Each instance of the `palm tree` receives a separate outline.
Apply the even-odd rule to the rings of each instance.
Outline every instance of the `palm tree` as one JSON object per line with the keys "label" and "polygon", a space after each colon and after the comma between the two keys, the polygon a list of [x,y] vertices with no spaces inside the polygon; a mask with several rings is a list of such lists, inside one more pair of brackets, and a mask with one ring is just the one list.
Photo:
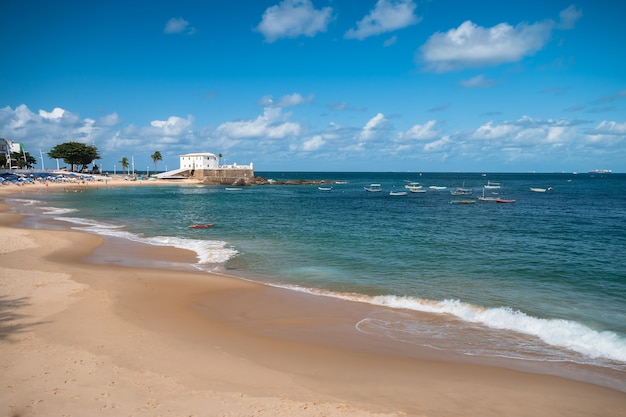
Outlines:
{"label": "palm tree", "polygon": [[221,165],[221,159],[223,158],[223,154],[221,153],[218,154],[219,162],[220,167]]}
{"label": "palm tree", "polygon": [[124,157],[119,161],[122,167],[123,171],[128,169],[129,167],[129,163],[128,158]]}
{"label": "palm tree", "polygon": [[159,151],[155,151],[151,156],[151,158],[153,161],[155,165],[155,172],[158,172],[157,167],[157,163],[162,160],[162,156],[160,152]]}

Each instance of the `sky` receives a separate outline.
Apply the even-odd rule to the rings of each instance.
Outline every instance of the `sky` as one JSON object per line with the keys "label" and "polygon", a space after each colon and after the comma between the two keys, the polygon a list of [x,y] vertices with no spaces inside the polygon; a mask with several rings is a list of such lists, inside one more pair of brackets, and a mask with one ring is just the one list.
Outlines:
{"label": "sky", "polygon": [[[56,168],[56,162],[45,156],[55,145],[73,140],[98,147],[102,159],[95,162],[104,170],[120,170],[122,157],[134,162],[136,171],[177,169],[181,154],[196,152],[222,153],[224,164],[254,164],[255,171],[535,172],[583,172],[597,168],[626,173],[626,3],[609,0],[533,0],[504,2],[500,0],[373,0],[127,1],[109,0],[105,2],[4,0],[0,5],[0,57],[0,137],[21,143],[37,160],[37,168]],[[156,166],[150,156],[158,150],[164,158]]]}

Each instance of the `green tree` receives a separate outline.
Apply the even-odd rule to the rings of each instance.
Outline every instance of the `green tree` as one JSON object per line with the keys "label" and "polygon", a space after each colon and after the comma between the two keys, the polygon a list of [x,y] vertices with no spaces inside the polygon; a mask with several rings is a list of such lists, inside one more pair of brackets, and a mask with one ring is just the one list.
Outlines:
{"label": "green tree", "polygon": [[221,153],[219,153],[218,158],[219,158],[218,162],[221,167],[221,159],[223,158],[223,154]]}
{"label": "green tree", "polygon": [[157,166],[158,161],[160,161],[162,160],[162,156],[160,152],[159,151],[155,151],[151,156],[152,161],[153,160],[155,167],[155,171],[158,171]]}
{"label": "green tree", "polygon": [[88,145],[78,142],[67,142],[55,146],[47,153],[50,158],[57,159],[63,159],[64,162],[71,165],[71,170],[73,173],[75,165],[82,165],[81,170],[85,170],[87,166],[94,161],[101,158],[95,145]]}
{"label": "green tree", "polygon": [[128,158],[124,157],[119,161],[122,167],[123,172],[124,171],[128,169],[130,165],[129,162]]}

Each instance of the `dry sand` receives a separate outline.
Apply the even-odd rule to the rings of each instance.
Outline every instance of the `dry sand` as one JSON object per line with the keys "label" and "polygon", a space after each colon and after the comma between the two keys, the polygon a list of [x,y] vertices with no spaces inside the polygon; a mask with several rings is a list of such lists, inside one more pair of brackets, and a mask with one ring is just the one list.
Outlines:
{"label": "dry sand", "polygon": [[[104,242],[100,237],[79,232],[15,228],[22,216],[0,205],[0,415],[19,416],[453,416],[626,416],[626,393],[564,378],[514,370],[489,364],[467,363],[400,345],[390,348],[389,343],[355,331],[355,323],[375,307],[285,291],[230,277],[194,272],[84,262]],[[143,247],[132,252],[132,256],[186,262],[193,255],[185,251]],[[0,186],[0,203],[7,194],[53,191],[63,185]],[[113,181],[105,186],[142,185],[125,181]],[[100,182],[72,187],[103,186]],[[129,251],[120,251],[117,256],[128,256]]]}

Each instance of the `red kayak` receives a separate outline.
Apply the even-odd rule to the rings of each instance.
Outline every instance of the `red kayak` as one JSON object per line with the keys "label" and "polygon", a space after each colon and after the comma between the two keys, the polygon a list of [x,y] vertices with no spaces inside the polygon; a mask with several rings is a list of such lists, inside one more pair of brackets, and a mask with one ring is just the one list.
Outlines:
{"label": "red kayak", "polygon": [[189,227],[187,228],[198,229],[211,227],[214,225],[209,223],[208,223],[206,224],[199,224],[187,226]]}

